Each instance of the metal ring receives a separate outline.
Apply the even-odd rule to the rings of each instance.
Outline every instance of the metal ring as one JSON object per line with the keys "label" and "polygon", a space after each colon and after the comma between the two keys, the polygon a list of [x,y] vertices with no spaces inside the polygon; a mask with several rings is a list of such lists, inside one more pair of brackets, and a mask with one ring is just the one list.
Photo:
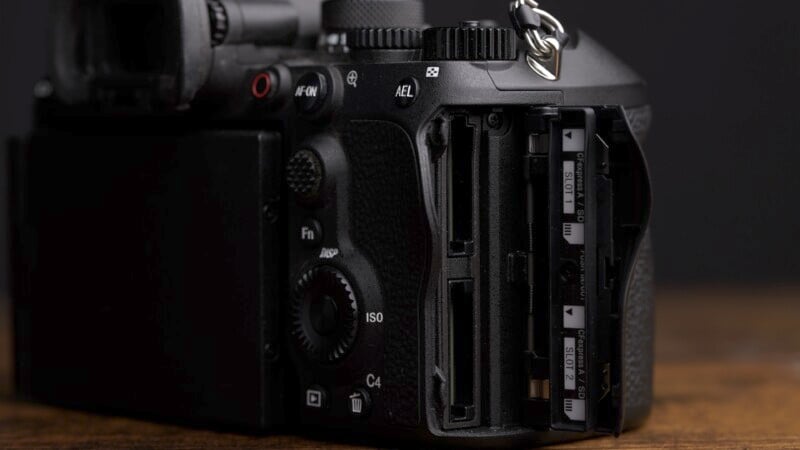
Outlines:
{"label": "metal ring", "polygon": [[[543,77],[549,80],[554,80],[558,78],[558,68],[560,64],[560,52],[563,50],[560,43],[554,36],[560,33],[565,33],[564,26],[558,19],[548,12],[539,8],[539,3],[535,0],[516,0],[509,5],[512,11],[524,7],[529,7],[541,18],[542,28],[524,31],[524,39],[529,48],[527,54],[527,62],[532,69]],[[554,64],[555,72],[551,72],[547,68],[549,64]]]}
{"label": "metal ring", "polygon": [[[533,34],[533,39],[532,40],[538,53],[539,53],[546,59],[551,58],[556,50],[539,32],[539,30],[531,30],[526,34]],[[533,11],[541,16],[542,22],[548,33],[552,35],[558,32],[564,33],[564,27],[556,18],[546,11],[537,8]]]}
{"label": "metal ring", "polygon": [[[554,81],[559,78],[560,56],[559,54],[560,48],[557,41],[551,45],[553,45],[554,51],[548,59],[537,57],[530,52],[526,56],[527,63],[532,70],[543,78],[549,81]],[[553,66],[548,69],[548,65]]]}
{"label": "metal ring", "polygon": [[524,30],[519,30],[527,45],[528,49],[526,57],[527,62],[531,69],[543,78],[552,81],[558,80],[560,75],[562,44],[560,35],[565,34],[565,30],[561,22],[550,13],[540,8],[537,0],[515,0],[510,3],[511,14],[515,14],[519,8],[529,7],[538,16],[541,22],[541,26]]}
{"label": "metal ring", "polygon": [[531,53],[543,59],[548,59],[552,57],[553,53],[556,49],[546,40],[539,34],[538,30],[533,30],[526,33],[526,40],[530,49],[529,53]]}

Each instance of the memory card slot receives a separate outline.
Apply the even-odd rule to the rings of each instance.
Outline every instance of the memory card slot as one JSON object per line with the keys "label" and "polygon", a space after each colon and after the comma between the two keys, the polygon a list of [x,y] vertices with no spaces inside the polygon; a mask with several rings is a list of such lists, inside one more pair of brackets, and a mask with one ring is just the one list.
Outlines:
{"label": "memory card slot", "polygon": [[443,428],[448,430],[463,429],[478,426],[482,421],[481,412],[482,349],[481,344],[482,325],[480,243],[478,238],[480,230],[479,213],[479,155],[485,154],[487,142],[483,139],[482,116],[474,112],[458,110],[446,115],[449,144],[440,164],[440,183],[442,190],[440,209],[442,216],[442,251],[447,256],[442,276],[441,288],[443,302],[442,309],[445,334],[442,344],[442,361],[446,383],[444,391]]}
{"label": "memory card slot", "polygon": [[448,183],[448,221],[449,243],[448,250],[449,256],[468,256],[473,254],[475,240],[473,222],[474,222],[475,158],[477,154],[476,147],[479,141],[477,127],[469,123],[471,118],[467,115],[455,115],[452,119],[450,126],[451,136],[451,147],[448,153],[448,171],[447,175]]}
{"label": "memory card slot", "polygon": [[475,346],[474,338],[475,332],[475,288],[473,279],[449,280],[448,287],[449,349],[450,400],[448,416],[450,422],[469,422],[475,418],[475,375],[474,358]]}

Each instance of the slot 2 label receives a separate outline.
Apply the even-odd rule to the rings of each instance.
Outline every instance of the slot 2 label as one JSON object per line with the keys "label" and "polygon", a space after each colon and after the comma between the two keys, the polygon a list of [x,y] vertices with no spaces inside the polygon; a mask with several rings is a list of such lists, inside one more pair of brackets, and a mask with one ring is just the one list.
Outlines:
{"label": "slot 2 label", "polygon": [[562,132],[562,189],[561,240],[560,251],[561,259],[560,296],[563,309],[562,335],[563,339],[561,399],[563,403],[562,409],[564,420],[583,426],[587,419],[586,403],[588,393],[586,315],[587,305],[586,252],[587,188],[587,130],[583,128],[564,128]]}

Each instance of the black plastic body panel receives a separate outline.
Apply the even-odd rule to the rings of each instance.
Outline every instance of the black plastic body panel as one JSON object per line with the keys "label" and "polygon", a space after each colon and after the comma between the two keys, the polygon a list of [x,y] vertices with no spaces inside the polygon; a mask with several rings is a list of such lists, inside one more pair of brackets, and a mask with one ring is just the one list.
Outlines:
{"label": "black plastic body panel", "polygon": [[16,182],[23,195],[16,205],[18,251],[15,290],[17,376],[19,391],[24,396],[68,406],[107,410],[188,422],[256,428],[283,423],[283,372],[265,360],[265,345],[278,337],[276,301],[282,254],[274,223],[264,213],[264,206],[280,193],[279,171],[281,138],[279,134],[255,132],[211,132],[172,136],[97,135],[97,130],[84,137],[73,131],[34,134],[25,150],[17,154]]}

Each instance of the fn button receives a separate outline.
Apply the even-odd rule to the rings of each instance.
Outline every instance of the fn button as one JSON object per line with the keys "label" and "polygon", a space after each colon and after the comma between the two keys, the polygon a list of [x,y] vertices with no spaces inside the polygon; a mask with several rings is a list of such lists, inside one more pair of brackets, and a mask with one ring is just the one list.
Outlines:
{"label": "fn button", "polygon": [[306,219],[301,225],[299,229],[299,238],[302,243],[308,247],[316,247],[322,244],[323,236],[323,232],[321,224],[317,220],[311,219]]}

